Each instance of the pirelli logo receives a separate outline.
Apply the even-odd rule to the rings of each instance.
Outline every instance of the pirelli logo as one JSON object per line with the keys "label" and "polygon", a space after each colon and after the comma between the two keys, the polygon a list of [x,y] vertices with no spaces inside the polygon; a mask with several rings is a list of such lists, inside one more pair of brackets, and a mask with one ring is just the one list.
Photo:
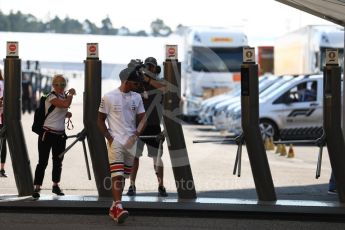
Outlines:
{"label": "pirelli logo", "polygon": [[291,113],[287,116],[290,117],[305,116],[307,117],[311,115],[315,110],[316,109],[298,109],[291,111]]}

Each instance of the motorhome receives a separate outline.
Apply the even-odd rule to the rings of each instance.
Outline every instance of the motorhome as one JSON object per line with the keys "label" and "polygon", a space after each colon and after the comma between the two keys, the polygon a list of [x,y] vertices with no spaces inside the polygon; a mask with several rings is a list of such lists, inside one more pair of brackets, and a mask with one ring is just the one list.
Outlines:
{"label": "motorhome", "polygon": [[248,43],[246,34],[237,28],[221,28],[199,27],[191,27],[186,30],[183,36],[185,40],[184,45],[184,62],[182,63],[181,84],[182,106],[182,112],[184,117],[193,119],[197,117],[202,100],[225,92],[228,92],[235,88],[235,82],[240,80],[240,67],[242,63],[243,55],[243,47],[247,47]]}
{"label": "motorhome", "polygon": [[287,74],[305,74],[320,73],[325,65],[326,53],[326,49],[338,49],[339,55],[339,62],[343,66],[342,60],[344,55],[344,28],[334,25],[310,25],[289,33],[279,38],[275,41],[274,52],[274,74],[280,75]]}

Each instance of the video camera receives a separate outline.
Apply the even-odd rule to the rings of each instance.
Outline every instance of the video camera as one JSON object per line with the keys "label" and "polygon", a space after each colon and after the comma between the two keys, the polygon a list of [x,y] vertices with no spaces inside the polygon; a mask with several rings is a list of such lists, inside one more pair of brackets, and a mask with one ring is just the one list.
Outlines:
{"label": "video camera", "polygon": [[156,74],[158,75],[161,71],[161,67],[158,65],[157,64],[155,73],[152,73],[152,72],[148,70],[148,65],[144,64],[142,60],[140,59],[131,59],[127,66],[133,68],[137,69],[135,70],[142,74],[143,78],[144,76],[144,75],[153,79],[156,79]]}
{"label": "video camera", "polygon": [[142,70],[141,69],[146,67],[143,62],[142,60],[138,59],[130,59],[132,60],[128,63],[127,67],[135,68],[138,71]]}

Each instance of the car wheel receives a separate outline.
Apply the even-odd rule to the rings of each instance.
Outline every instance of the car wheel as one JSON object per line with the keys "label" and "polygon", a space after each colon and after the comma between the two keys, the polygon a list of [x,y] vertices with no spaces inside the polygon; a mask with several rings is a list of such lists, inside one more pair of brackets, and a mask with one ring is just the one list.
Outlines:
{"label": "car wheel", "polygon": [[259,126],[263,140],[267,139],[265,138],[273,137],[274,140],[278,140],[279,138],[278,128],[277,127],[275,123],[269,120],[261,120],[259,124]]}

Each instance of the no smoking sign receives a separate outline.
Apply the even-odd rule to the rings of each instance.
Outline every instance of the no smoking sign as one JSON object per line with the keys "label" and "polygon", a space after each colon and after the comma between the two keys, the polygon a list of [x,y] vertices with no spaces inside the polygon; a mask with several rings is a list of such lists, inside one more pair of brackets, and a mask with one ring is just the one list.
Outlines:
{"label": "no smoking sign", "polygon": [[98,43],[87,43],[87,58],[98,58]]}
{"label": "no smoking sign", "polygon": [[7,44],[7,56],[12,57],[18,57],[18,42],[14,41],[8,41]]}
{"label": "no smoking sign", "polygon": [[166,45],[166,59],[169,60],[177,60],[178,58],[177,45]]}

